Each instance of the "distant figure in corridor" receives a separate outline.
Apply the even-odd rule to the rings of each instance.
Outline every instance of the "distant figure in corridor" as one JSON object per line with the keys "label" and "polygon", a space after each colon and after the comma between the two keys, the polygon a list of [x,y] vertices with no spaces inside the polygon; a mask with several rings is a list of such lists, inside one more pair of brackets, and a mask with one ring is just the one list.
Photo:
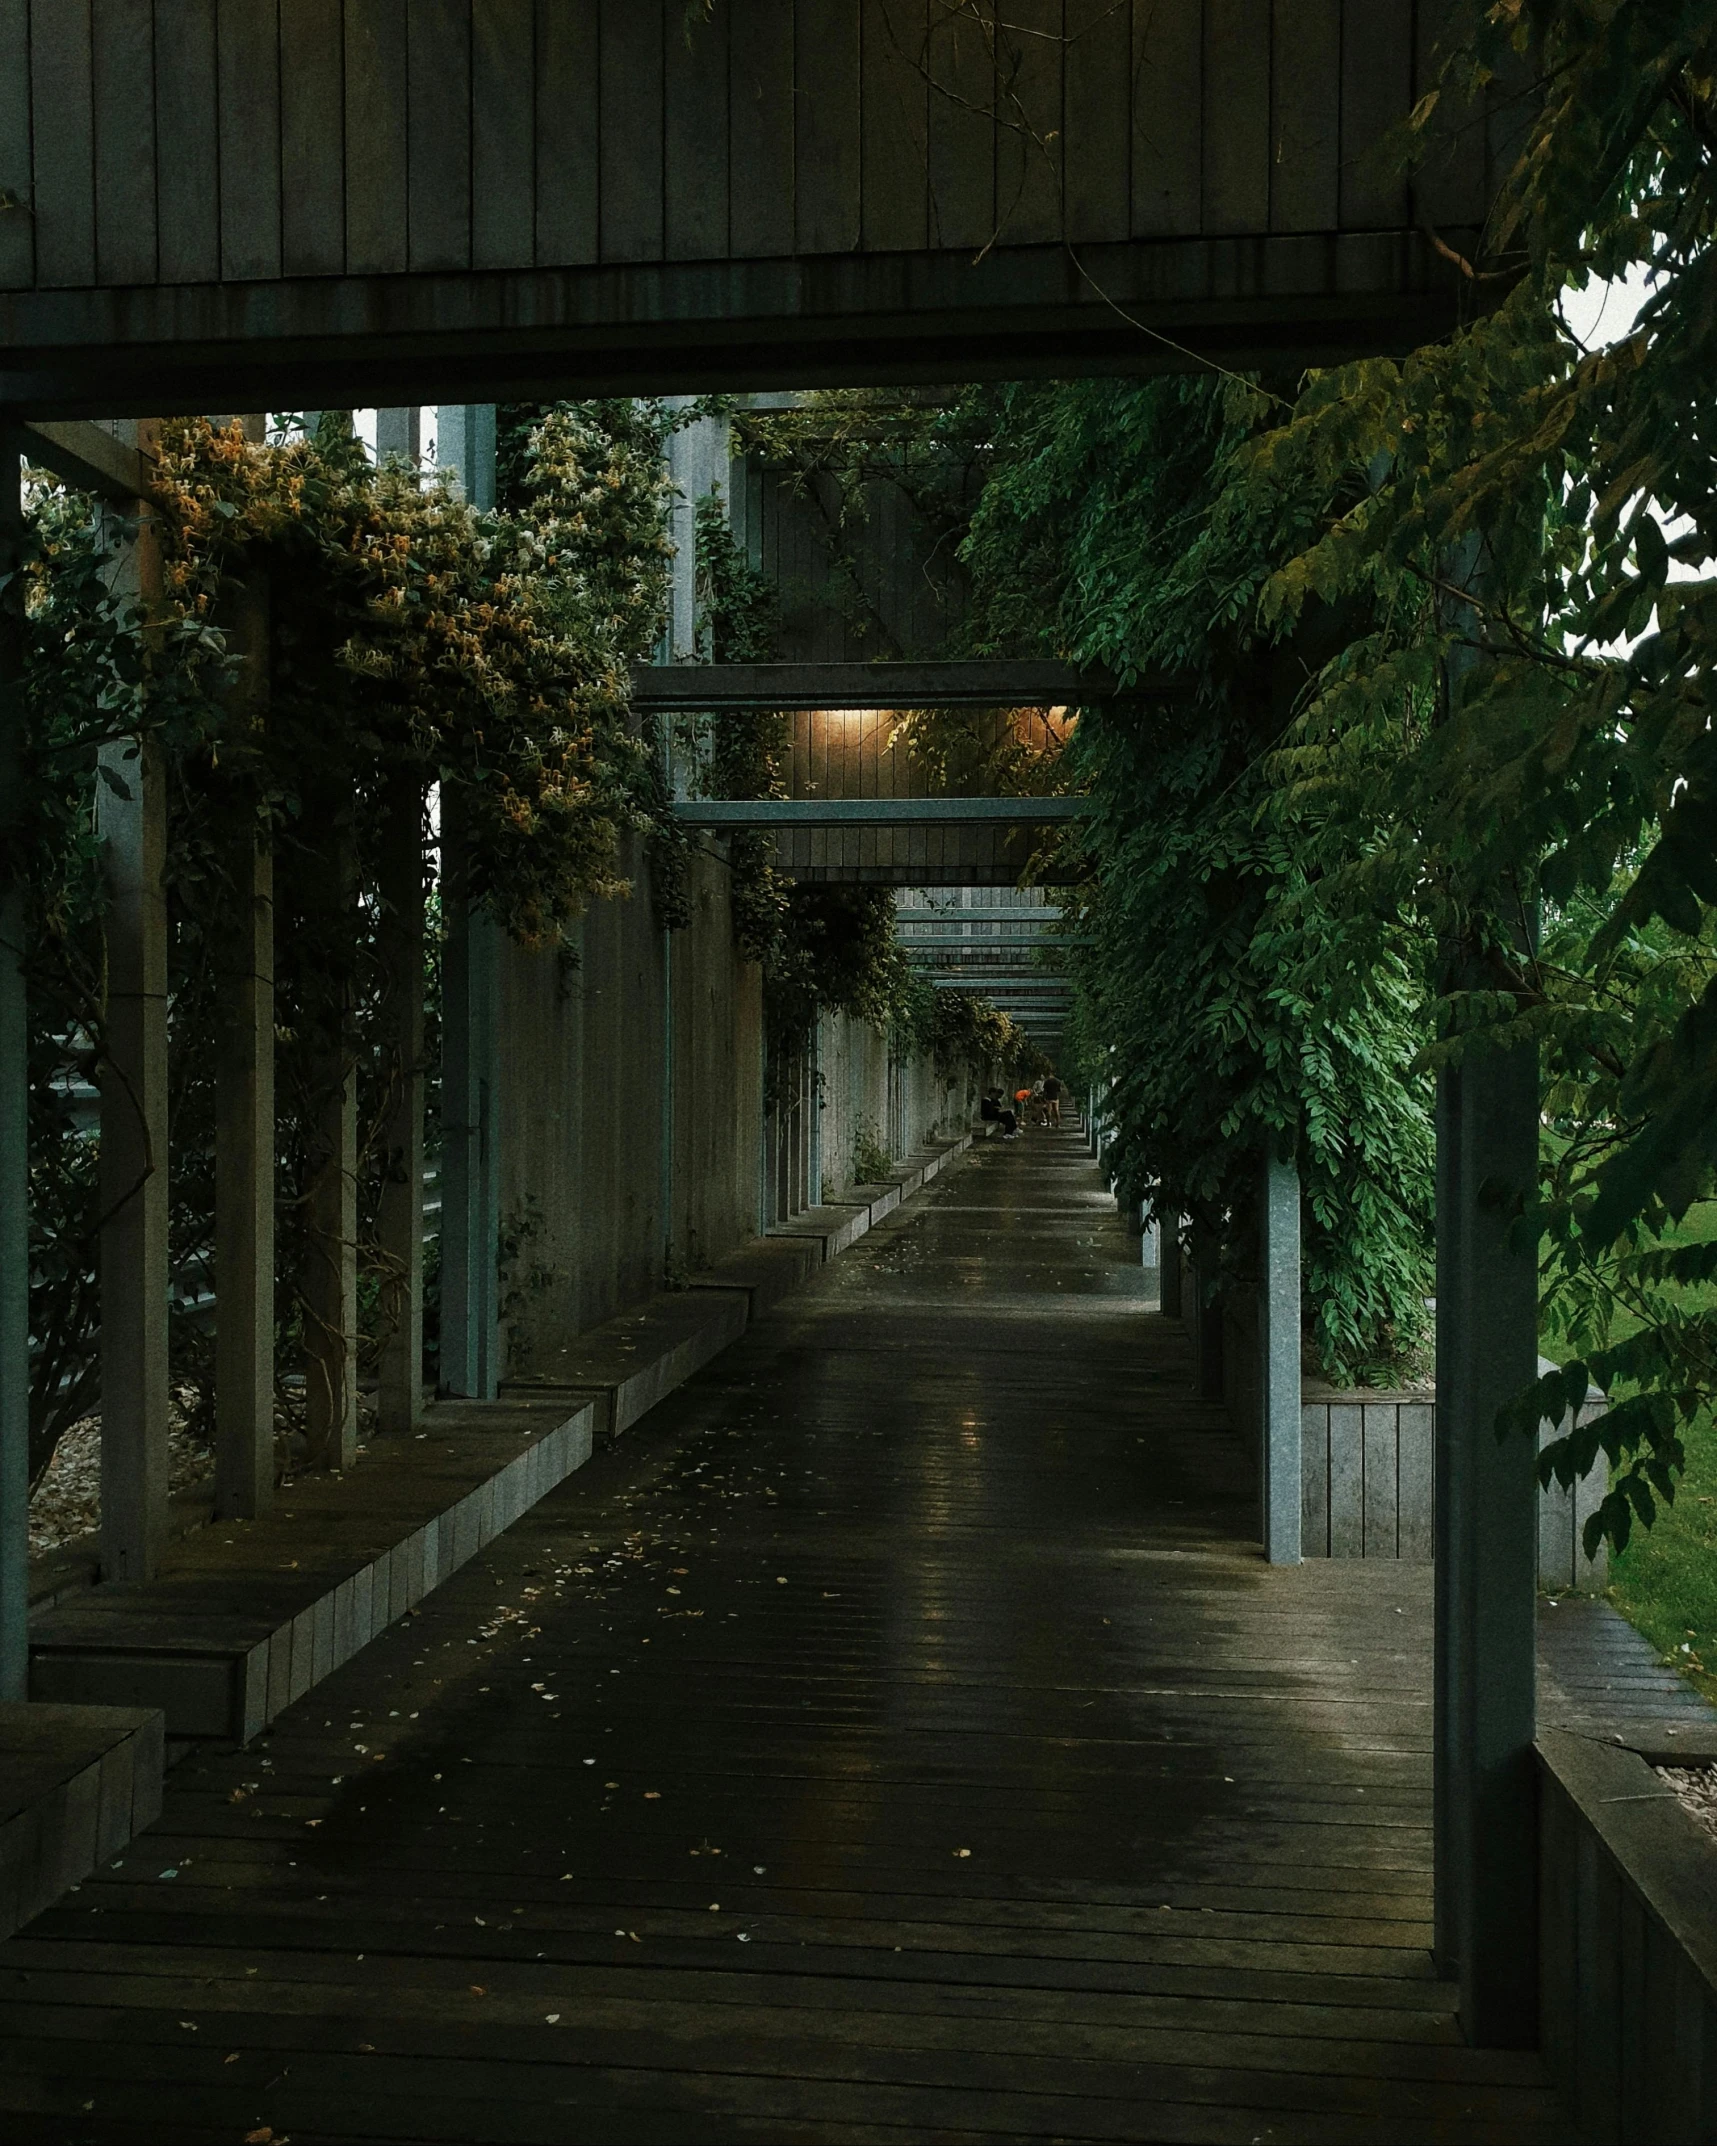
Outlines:
{"label": "distant figure in corridor", "polygon": [[1014,1112],[1004,1107],[1000,1090],[996,1089],[983,1094],[980,1104],[980,1115],[983,1122],[1000,1124],[1003,1138],[1012,1137],[1017,1129],[1017,1120]]}
{"label": "distant figure in corridor", "polygon": [[1056,1075],[1050,1074],[1043,1081],[1041,1093],[1044,1106],[1046,1124],[1059,1129],[1061,1123],[1060,1112],[1062,1085]]}

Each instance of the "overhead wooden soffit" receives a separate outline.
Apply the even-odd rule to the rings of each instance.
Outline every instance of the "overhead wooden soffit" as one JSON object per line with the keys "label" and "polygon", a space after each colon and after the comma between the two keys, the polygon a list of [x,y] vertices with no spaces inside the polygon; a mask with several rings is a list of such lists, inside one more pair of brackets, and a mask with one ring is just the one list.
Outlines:
{"label": "overhead wooden soffit", "polygon": [[894,710],[963,705],[985,707],[1079,707],[1114,701],[1164,698],[1179,690],[1178,682],[1161,675],[1141,679],[1123,690],[1108,674],[1051,661],[974,660],[941,662],[796,662],[763,664],[633,665],[632,696],[634,706],[660,712]]}
{"label": "overhead wooden soffit", "polygon": [[696,800],[676,801],[674,815],[682,824],[720,829],[739,827],[800,827],[969,825],[975,823],[1030,824],[1076,820],[1090,812],[1090,800],[1080,797],[983,797]]}

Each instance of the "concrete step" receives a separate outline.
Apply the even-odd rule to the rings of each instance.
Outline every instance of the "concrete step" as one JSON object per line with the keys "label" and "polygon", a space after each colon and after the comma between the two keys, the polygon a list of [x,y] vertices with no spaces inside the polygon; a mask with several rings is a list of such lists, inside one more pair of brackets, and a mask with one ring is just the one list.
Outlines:
{"label": "concrete step", "polygon": [[614,1318],[558,1350],[545,1353],[531,1377],[504,1384],[502,1397],[554,1394],[567,1403],[581,1397],[593,1408],[596,1447],[605,1447],[744,1332],[749,1312],[749,1293],[743,1286],[711,1287],[660,1294],[635,1311]]}
{"label": "concrete step", "polygon": [[439,1403],[428,1412],[422,1435],[376,1437],[344,1476],[305,1475],[279,1488],[272,1513],[254,1522],[217,1522],[167,1549],[156,1579],[104,1583],[70,1598],[32,1623],[31,1698],[63,1704],[158,1708],[170,1739],[223,1739],[242,1744],[430,1592],[590,1457],[598,1411],[592,1403],[546,1397]]}
{"label": "concrete step", "polygon": [[707,1269],[688,1278],[688,1290],[743,1290],[747,1295],[750,1321],[756,1319],[807,1279],[819,1260],[814,1247],[807,1240],[786,1238],[758,1238],[719,1259]]}
{"label": "concrete step", "polygon": [[21,1703],[0,1703],[0,1940],[9,1936],[112,1857],[160,1814],[163,1782],[163,1719],[158,1709]]}

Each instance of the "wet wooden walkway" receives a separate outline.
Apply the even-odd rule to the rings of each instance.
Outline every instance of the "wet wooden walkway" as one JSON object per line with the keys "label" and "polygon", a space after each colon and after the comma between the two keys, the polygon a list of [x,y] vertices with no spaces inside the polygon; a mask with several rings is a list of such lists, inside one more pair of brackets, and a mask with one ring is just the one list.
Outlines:
{"label": "wet wooden walkway", "polygon": [[1075,1132],[987,1146],[833,1267],[279,1722],[251,1752],[194,1757],[170,1777],[165,1818],[113,1867],[0,1951],[0,2135],[8,2141],[397,2141],[1530,2141],[1559,2135],[1533,2059],[1465,2051],[1429,1959],[1429,1573],[1369,1563],[1263,1567],[1240,1455],[1217,1410],[1192,1400],[1180,1336],[1142,1307],[1136,1258]]}

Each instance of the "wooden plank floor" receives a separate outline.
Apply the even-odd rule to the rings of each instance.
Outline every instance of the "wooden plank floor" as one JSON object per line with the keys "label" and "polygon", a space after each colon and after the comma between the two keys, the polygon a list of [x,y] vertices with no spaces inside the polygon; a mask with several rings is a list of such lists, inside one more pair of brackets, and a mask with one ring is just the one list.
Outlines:
{"label": "wooden plank floor", "polygon": [[890,2140],[1533,2141],[1559,2132],[1534,2060],[1464,2050],[1429,1959],[1429,1573],[1374,1563],[1261,1564],[1241,1456],[1217,1409],[1192,1400],[1180,1334],[1143,1308],[1138,1266],[1075,1131],[981,1147],[525,1518],[425,1605],[287,1713],[252,1751],[199,1756],[172,1775],[161,1824],[0,1953],[0,2135],[8,2141],[832,2141]]}

